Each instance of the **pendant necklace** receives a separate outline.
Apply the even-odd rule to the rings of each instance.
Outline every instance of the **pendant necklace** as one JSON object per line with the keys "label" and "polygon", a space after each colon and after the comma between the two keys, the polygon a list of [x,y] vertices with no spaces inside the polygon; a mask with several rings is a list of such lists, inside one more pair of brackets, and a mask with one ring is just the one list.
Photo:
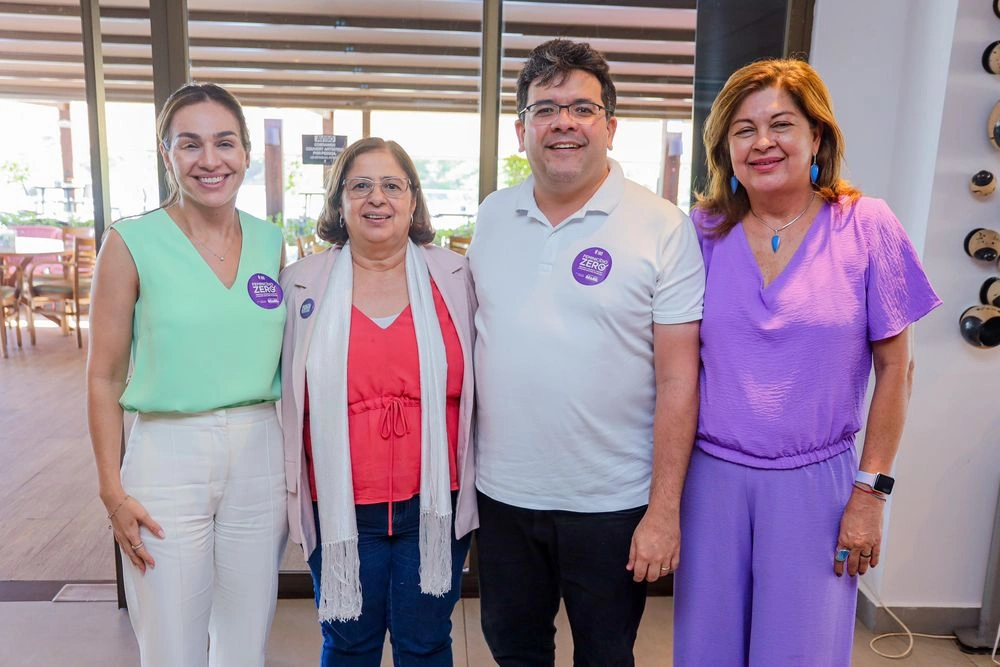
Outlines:
{"label": "pendant necklace", "polygon": [[[185,225],[189,230],[186,234],[189,238],[202,247],[221,262],[225,262],[225,256],[217,253],[210,247],[194,235],[193,230],[190,230],[191,226],[186,216],[182,214]],[[226,245],[227,250],[231,242]]]}
{"label": "pendant necklace", "polygon": [[750,208],[751,215],[760,223],[772,231],[773,235],[771,241],[772,251],[776,253],[780,244],[780,233],[802,218],[809,209],[815,198],[815,193],[812,193],[811,197],[806,206],[800,213],[787,222],[777,228],[773,227],[765,221]]}
{"label": "pendant necklace", "polygon": [[192,235],[191,238],[193,239],[221,262],[225,262],[225,256],[220,255],[218,254],[203,242],[198,239]]}

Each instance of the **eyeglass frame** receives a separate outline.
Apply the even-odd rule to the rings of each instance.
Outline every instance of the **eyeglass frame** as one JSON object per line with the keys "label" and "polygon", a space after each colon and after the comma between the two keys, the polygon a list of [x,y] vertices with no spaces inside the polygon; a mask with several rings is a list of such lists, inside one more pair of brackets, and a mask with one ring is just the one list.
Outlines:
{"label": "eyeglass frame", "polygon": [[[408,177],[386,176],[377,180],[366,177],[358,176],[345,178],[341,182],[342,193],[346,195],[349,199],[355,199],[359,200],[369,197],[375,190],[376,183],[383,195],[391,199],[401,199],[406,192],[414,191],[415,187]],[[373,189],[366,194],[359,196],[352,196],[351,190],[347,187],[347,183],[352,180],[365,181],[371,183]],[[389,179],[398,180],[405,182],[407,187],[397,196],[387,193],[383,186],[384,182]]]}
{"label": "eyeglass frame", "polygon": [[594,124],[599,116],[595,113],[594,120],[587,122],[574,117],[569,109],[575,105],[587,104],[595,106],[599,111],[603,111],[606,120],[610,119],[614,114],[614,110],[587,99],[580,99],[567,104],[561,104],[548,100],[542,100],[527,105],[517,113],[523,123],[526,119],[524,115],[530,112],[532,108],[540,105],[555,106],[558,110],[551,120],[546,124],[550,125],[562,116],[562,110],[566,110],[570,118],[576,122],[586,125]]}

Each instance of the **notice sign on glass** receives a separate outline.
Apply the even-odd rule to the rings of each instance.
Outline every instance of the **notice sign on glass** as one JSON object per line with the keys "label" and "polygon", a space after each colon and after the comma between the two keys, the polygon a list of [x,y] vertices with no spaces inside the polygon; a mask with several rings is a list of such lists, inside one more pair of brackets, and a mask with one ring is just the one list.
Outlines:
{"label": "notice sign on glass", "polygon": [[328,135],[322,134],[320,135],[302,135],[302,164],[331,164],[347,145],[347,135]]}

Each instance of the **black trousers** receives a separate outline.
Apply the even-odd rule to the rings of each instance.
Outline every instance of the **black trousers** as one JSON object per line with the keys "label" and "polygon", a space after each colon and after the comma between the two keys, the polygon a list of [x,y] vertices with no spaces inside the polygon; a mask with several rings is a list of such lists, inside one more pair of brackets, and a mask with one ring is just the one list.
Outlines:
{"label": "black trousers", "polygon": [[574,666],[627,667],[634,665],[633,647],[645,604],[646,584],[632,581],[632,573],[626,570],[632,534],[645,512],[645,506],[614,512],[589,513],[533,510],[506,505],[478,493],[480,528],[477,535],[482,627],[494,659],[503,667],[550,667],[554,664],[555,642],[555,617],[563,597],[574,643]]}

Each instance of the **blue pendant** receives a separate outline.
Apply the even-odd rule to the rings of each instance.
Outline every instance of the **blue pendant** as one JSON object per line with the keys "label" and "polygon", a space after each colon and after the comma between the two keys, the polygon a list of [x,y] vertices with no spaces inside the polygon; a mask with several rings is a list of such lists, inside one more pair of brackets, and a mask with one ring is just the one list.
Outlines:
{"label": "blue pendant", "polygon": [[778,249],[780,242],[780,238],[776,233],[771,239],[771,243],[773,252],[776,253]]}

